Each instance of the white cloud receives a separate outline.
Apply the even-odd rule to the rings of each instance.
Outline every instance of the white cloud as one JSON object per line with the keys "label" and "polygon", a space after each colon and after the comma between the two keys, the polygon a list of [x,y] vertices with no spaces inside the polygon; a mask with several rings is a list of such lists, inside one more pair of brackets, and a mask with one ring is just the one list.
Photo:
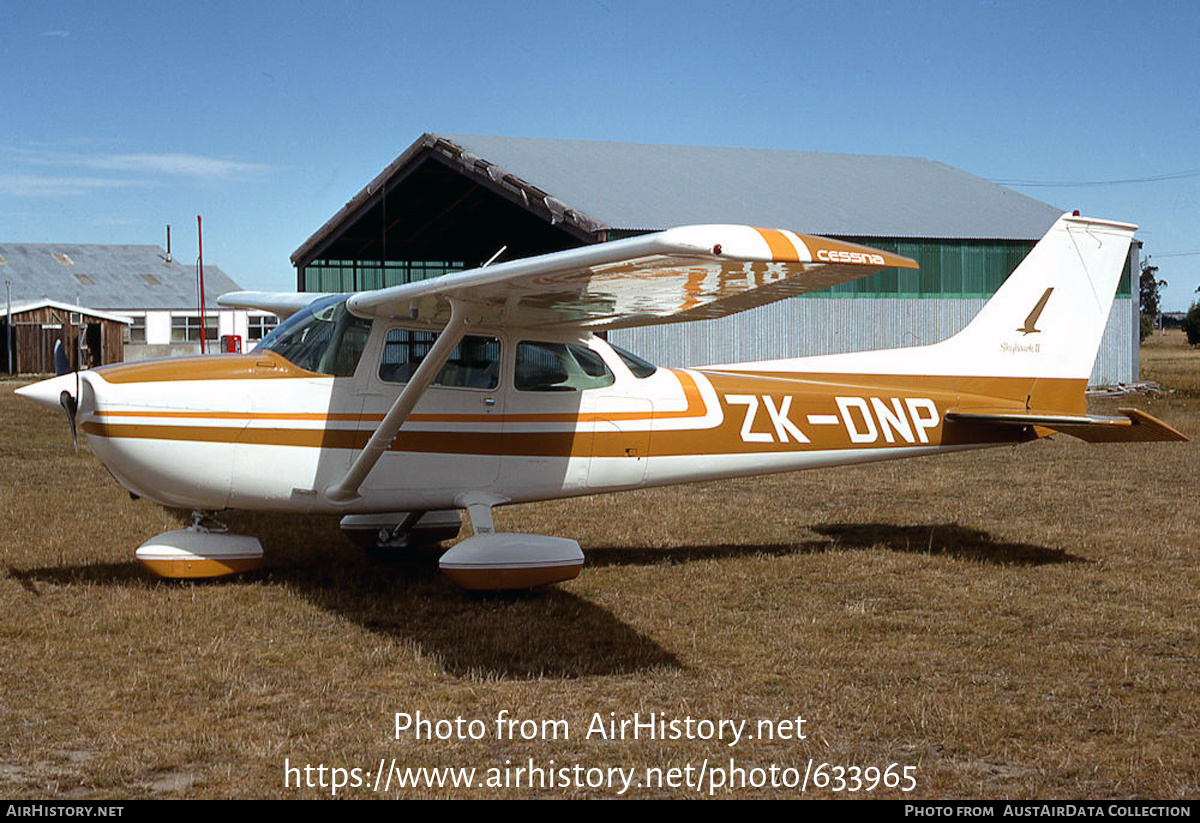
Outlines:
{"label": "white cloud", "polygon": [[268,171],[271,167],[265,165],[185,153],[164,153],[160,154],[144,153],[133,154],[70,155],[75,165],[102,170],[154,174],[161,174],[212,179],[231,179],[255,175]]}
{"label": "white cloud", "polygon": [[82,195],[96,190],[151,185],[150,183],[128,180],[95,177],[51,176],[31,174],[9,174],[0,176],[0,193],[9,195],[29,197],[48,196],[53,197]]}
{"label": "white cloud", "polygon": [[[10,168],[33,167],[71,168],[83,173],[56,177],[21,173],[8,175],[0,185],[0,189],[8,192],[77,194],[97,188],[160,184],[164,178],[185,178],[198,181],[224,181],[257,178],[275,168],[261,163],[250,163],[219,157],[185,154],[181,152],[143,152],[139,154],[114,154],[107,152],[58,151],[50,149],[0,145],[0,151],[11,157]],[[85,174],[90,170],[117,174],[96,179]]]}

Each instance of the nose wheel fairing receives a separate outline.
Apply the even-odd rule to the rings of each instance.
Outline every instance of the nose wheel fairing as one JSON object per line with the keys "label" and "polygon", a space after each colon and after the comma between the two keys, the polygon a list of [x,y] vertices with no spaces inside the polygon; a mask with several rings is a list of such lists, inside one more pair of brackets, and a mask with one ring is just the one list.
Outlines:
{"label": "nose wheel fairing", "polygon": [[162,533],[143,543],[136,551],[136,557],[149,571],[158,576],[171,579],[212,578],[256,570],[261,566],[263,553],[260,541],[252,536],[227,534],[224,526],[200,512],[195,512],[193,524],[186,528]]}

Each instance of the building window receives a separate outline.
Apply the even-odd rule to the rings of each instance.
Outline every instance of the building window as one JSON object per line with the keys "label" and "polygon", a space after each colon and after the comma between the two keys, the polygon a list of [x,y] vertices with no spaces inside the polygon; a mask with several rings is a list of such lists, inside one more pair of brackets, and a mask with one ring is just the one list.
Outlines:
{"label": "building window", "polygon": [[382,288],[424,280],[467,268],[463,261],[380,261],[318,260],[307,265],[304,270],[305,291],[344,292],[354,292]]}
{"label": "building window", "polygon": [[260,340],[272,331],[278,325],[279,321],[277,317],[273,315],[252,315],[248,317],[248,330],[247,332],[248,340],[253,341]]}
{"label": "building window", "polygon": [[[188,342],[199,342],[201,326],[199,315],[180,315],[171,317],[171,339],[173,343]],[[206,340],[217,341],[218,320],[216,315],[206,315],[205,332],[204,336]]]}
{"label": "building window", "polygon": [[144,316],[136,317],[132,317],[132,323],[124,327],[124,342],[128,344],[144,344],[146,341],[146,320]]}
{"label": "building window", "polygon": [[919,270],[886,268],[874,274],[842,283],[803,297],[964,298],[988,298],[995,293],[1033,247],[1034,241],[926,240],[900,240],[888,238],[842,237],[847,240],[912,258],[919,263]]}

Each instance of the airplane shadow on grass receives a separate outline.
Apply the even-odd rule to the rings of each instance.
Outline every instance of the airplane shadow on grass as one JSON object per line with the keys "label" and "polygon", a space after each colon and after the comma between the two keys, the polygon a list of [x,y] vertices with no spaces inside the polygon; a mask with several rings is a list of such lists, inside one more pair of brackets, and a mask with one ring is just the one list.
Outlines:
{"label": "airplane shadow on grass", "polygon": [[137,561],[20,568],[10,565],[0,568],[0,576],[8,576],[35,597],[45,596],[47,588],[82,584],[124,588],[145,588],[148,594],[159,586],[202,587],[233,585],[274,585],[294,591],[300,598],[359,625],[376,635],[411,643],[450,675],[481,680],[502,679],[574,678],[683,668],[676,655],[605,608],[560,587],[509,593],[475,594],[460,590],[437,570],[437,553],[417,553],[409,559],[386,562],[371,559],[337,533],[336,525],[332,531],[316,529],[304,539],[288,540],[266,528],[260,532],[267,551],[261,571],[235,578],[191,581],[161,581],[148,574]]}
{"label": "airplane shadow on grass", "polygon": [[599,675],[619,675],[661,668],[682,668],[676,656],[608,610],[561,587],[516,592],[472,593],[460,590],[437,570],[436,553],[420,559],[385,562],[372,561],[351,547],[342,566],[319,569],[303,566],[276,568],[268,573],[324,608],[349,619],[374,632],[410,639],[452,675],[482,679],[572,678]]}
{"label": "airplane shadow on grass", "polygon": [[809,526],[808,529],[828,539],[781,544],[736,544],[655,548],[598,548],[585,550],[588,566],[645,565],[659,563],[679,563],[744,556],[783,556],[795,554],[813,554],[836,550],[858,550],[881,549],[895,552],[958,558],[998,565],[1035,566],[1089,561],[1064,551],[1033,544],[997,541],[988,532],[953,524],[919,525],[908,526],[883,523],[827,524]]}
{"label": "airplane shadow on grass", "polygon": [[[483,679],[571,678],[641,672],[661,667],[683,668],[675,655],[604,608],[559,587],[523,592],[479,595],[460,591],[436,570],[436,552],[387,563],[371,560],[328,528],[308,531],[293,520],[287,525],[294,535],[271,534],[270,522],[258,530],[268,548],[264,570],[242,579],[285,586],[322,608],[346,618],[372,632],[412,642],[451,675]],[[955,525],[829,524],[809,528],[826,538],[795,543],[637,548],[599,548],[586,550],[586,568],[688,563],[717,558],[771,556],[880,548],[892,551],[964,558],[995,564],[1032,566],[1085,561],[1066,552],[1029,544],[994,541],[987,532]],[[38,584],[88,583],[114,586],[223,585],[222,581],[165,583],[154,580],[135,562],[7,570],[7,575],[38,596]]]}

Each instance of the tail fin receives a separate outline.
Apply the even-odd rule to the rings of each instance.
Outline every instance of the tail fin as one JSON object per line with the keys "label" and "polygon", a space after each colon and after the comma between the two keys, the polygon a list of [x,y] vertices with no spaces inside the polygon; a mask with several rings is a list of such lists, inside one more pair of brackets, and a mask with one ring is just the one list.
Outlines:
{"label": "tail fin", "polygon": [[1055,223],[981,311],[959,334],[925,350],[938,372],[992,376],[1085,379],[1090,375],[1136,226],[1065,214]]}

